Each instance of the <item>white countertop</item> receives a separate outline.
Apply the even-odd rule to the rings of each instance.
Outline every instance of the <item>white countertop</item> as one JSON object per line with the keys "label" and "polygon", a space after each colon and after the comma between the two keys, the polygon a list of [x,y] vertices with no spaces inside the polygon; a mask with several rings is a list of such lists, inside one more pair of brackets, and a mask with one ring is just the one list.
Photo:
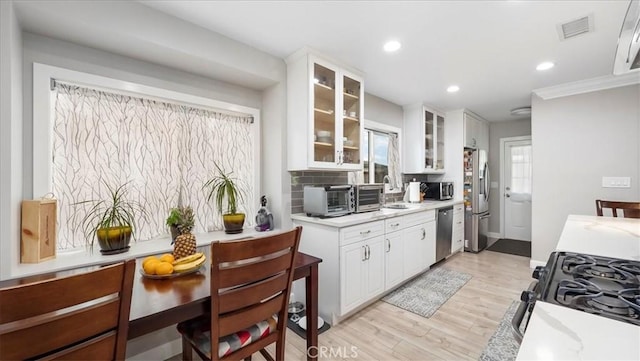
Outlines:
{"label": "white countertop", "polygon": [[[535,305],[516,360],[640,360],[640,326],[540,301],[537,301]],[[557,246],[557,251],[566,251],[626,259],[640,260],[640,219],[569,215]]]}
{"label": "white countertop", "polygon": [[604,317],[590,314],[565,307],[543,302],[536,302],[534,309],[516,360],[640,360],[640,327],[638,326]]}
{"label": "white countertop", "polygon": [[462,203],[464,200],[451,200],[447,201],[424,201],[420,203],[402,204],[407,204],[408,209],[397,209],[383,208],[379,211],[375,211],[328,218],[310,217],[303,213],[292,214],[291,218],[296,221],[319,224],[339,228],[375,221],[407,214],[430,210],[451,206]]}
{"label": "white countertop", "polygon": [[640,260],[640,219],[588,216],[570,215],[567,220],[556,247],[556,251],[566,251],[604,256],[608,257],[635,260]]}

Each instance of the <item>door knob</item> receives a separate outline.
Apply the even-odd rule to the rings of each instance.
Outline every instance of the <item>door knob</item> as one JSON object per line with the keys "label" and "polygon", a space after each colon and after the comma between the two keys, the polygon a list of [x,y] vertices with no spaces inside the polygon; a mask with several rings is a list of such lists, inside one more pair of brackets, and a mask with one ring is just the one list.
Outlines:
{"label": "door knob", "polygon": [[507,186],[506,189],[508,192],[510,189],[510,187]]}
{"label": "door knob", "polygon": [[508,198],[510,197],[510,194],[509,195],[508,193],[504,195]]}

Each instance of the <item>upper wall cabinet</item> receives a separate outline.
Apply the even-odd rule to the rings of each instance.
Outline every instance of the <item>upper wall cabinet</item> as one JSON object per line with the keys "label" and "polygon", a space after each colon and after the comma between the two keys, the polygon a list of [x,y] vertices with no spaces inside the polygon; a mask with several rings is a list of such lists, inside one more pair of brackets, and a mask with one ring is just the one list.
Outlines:
{"label": "upper wall cabinet", "polygon": [[287,91],[288,95],[287,114],[288,170],[362,170],[361,144],[363,131],[364,90],[362,76],[313,54],[307,52],[293,54],[287,61]]}
{"label": "upper wall cabinet", "polygon": [[404,122],[403,126],[404,140],[403,145],[404,173],[444,173],[445,163],[445,138],[444,134],[445,128],[445,116],[439,112],[422,105],[404,107]]}
{"label": "upper wall cabinet", "polygon": [[465,111],[463,116],[464,118],[464,133],[465,147],[488,150],[489,144],[489,129],[488,122],[470,113]]}

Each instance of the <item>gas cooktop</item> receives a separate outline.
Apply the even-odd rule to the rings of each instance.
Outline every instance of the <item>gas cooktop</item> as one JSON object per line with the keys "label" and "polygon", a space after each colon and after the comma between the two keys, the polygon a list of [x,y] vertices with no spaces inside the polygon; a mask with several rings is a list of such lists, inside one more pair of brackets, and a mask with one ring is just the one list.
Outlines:
{"label": "gas cooktop", "polygon": [[538,267],[534,273],[534,277],[539,279],[542,287],[541,292],[538,296],[540,300],[634,324],[640,325],[640,262],[589,255],[564,252],[552,253],[546,267]]}

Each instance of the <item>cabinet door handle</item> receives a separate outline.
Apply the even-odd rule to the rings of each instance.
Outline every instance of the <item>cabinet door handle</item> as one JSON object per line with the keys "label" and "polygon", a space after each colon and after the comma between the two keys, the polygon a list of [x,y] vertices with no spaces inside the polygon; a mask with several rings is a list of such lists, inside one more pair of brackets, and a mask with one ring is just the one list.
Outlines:
{"label": "cabinet door handle", "polygon": [[367,252],[367,256],[366,259],[369,260],[370,258],[370,248],[367,244],[366,248]]}
{"label": "cabinet door handle", "polygon": [[422,236],[421,240],[424,240],[426,237],[426,232],[424,228],[422,228]]}
{"label": "cabinet door handle", "polygon": [[362,260],[363,262],[366,261],[367,257],[366,259],[366,249],[365,247],[367,246],[361,246],[362,250]]}
{"label": "cabinet door handle", "polygon": [[360,234],[363,235],[363,236],[368,234],[371,233],[371,230],[366,230],[368,231],[361,231]]}
{"label": "cabinet door handle", "polygon": [[396,224],[392,224],[391,226],[393,227],[397,227],[401,224],[397,223],[394,223]]}
{"label": "cabinet door handle", "polygon": [[391,244],[389,239],[387,239],[387,253],[390,252],[391,248]]}

